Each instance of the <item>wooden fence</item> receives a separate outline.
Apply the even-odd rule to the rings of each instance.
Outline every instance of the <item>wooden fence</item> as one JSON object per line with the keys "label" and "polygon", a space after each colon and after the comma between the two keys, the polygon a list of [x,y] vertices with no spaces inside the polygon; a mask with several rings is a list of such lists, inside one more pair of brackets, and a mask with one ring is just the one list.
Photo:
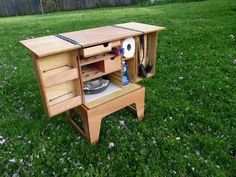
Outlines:
{"label": "wooden fence", "polygon": [[0,16],[12,16],[23,15],[34,14],[38,14],[56,11],[72,10],[81,9],[100,7],[109,6],[117,6],[134,4],[139,2],[141,0],[0,0]]}

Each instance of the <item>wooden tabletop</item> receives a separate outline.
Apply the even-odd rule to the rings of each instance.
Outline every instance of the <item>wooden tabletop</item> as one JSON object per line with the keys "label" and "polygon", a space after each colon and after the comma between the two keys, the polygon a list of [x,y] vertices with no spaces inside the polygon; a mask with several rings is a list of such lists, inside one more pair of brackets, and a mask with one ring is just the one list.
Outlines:
{"label": "wooden tabletop", "polygon": [[55,36],[51,35],[52,36],[48,36],[31,39],[20,41],[20,43],[21,43],[32,52],[38,56],[38,57],[42,57],[53,54],[71,50],[79,48],[80,46],[72,44],[61,39]]}
{"label": "wooden tabletop", "polygon": [[62,36],[69,38],[69,39],[79,43],[80,45],[73,44],[56,36],[49,36],[37,38],[20,41],[21,43],[33,53],[40,57],[63,52],[76,49],[83,47],[93,46],[94,45],[113,41],[127,38],[129,37],[141,35],[145,33],[158,32],[163,30],[166,28],[157,26],[144,24],[140,23],[131,22],[129,23],[118,24],[113,26],[107,26],[84,30],[65,33],[59,34]]}
{"label": "wooden tabletop", "polygon": [[120,28],[119,28],[112,26],[105,26],[103,27],[102,27],[90,29],[79,31],[72,32],[60,34],[71,39],[75,41],[78,41],[83,47],[92,46],[94,45],[103,43],[117,40],[127,38],[133,36],[137,36],[141,34],[141,33],[136,31]]}
{"label": "wooden tabletop", "polygon": [[140,23],[132,22],[128,22],[130,23],[117,24],[113,26],[118,27],[120,27],[126,29],[128,29],[141,32],[145,34],[147,33],[156,32],[162,31],[166,29],[167,28],[163,27],[151,25]]}

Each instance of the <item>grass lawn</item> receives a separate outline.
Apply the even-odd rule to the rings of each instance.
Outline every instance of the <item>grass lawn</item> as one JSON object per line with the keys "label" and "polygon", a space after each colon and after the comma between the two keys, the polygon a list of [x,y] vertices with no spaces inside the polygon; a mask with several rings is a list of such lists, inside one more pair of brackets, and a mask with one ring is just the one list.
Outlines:
{"label": "grass lawn", "polygon": [[[6,141],[0,148],[0,176],[10,176],[18,174],[22,176],[138,176],[220,176],[236,176],[236,65],[232,64],[236,56],[236,43],[232,35],[236,38],[236,0],[211,0],[198,2],[169,4],[158,6],[141,7],[137,6],[99,9],[54,13],[43,15],[4,18],[0,18],[0,134]],[[43,109],[36,80],[28,51],[20,45],[19,41],[23,39],[119,23],[127,22],[134,21],[167,27],[167,31],[160,33],[158,41],[157,62],[158,71],[154,77],[141,82],[146,88],[146,93],[145,117],[142,123],[137,122],[134,115],[125,109],[111,115],[103,121],[99,144],[92,146],[87,141],[76,134],[67,122],[63,114],[52,119],[48,118]],[[124,120],[125,126],[119,126],[119,120]],[[107,148],[110,142],[116,145],[112,148]]]}

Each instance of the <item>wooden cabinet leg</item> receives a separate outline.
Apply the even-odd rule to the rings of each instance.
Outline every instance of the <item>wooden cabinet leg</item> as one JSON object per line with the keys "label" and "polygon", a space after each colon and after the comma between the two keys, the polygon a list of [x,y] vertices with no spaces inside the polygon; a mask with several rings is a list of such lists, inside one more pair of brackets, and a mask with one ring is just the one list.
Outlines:
{"label": "wooden cabinet leg", "polygon": [[95,111],[89,111],[84,108],[80,107],[76,107],[78,108],[75,108],[75,112],[80,115],[81,121],[82,119],[84,131],[82,131],[78,125],[74,122],[70,111],[67,112],[67,117],[71,125],[82,135],[88,139],[91,144],[95,144],[98,142],[100,133],[101,126],[101,122],[103,117],[99,117],[96,113],[96,109]]}
{"label": "wooden cabinet leg", "polygon": [[95,116],[94,118],[94,115],[90,115],[92,116],[88,117],[88,129],[89,135],[88,133],[88,138],[91,144],[96,144],[98,142],[100,133],[102,118]]}
{"label": "wooden cabinet leg", "polygon": [[72,110],[70,110],[66,112],[67,119],[73,128],[79,133],[81,134],[79,135],[86,137],[86,132],[84,132],[74,120],[72,116]]}
{"label": "wooden cabinet leg", "polygon": [[142,94],[139,95],[139,99],[135,102],[136,110],[138,120],[141,121],[143,119],[144,115],[144,111],[145,97],[145,91],[143,91]]}

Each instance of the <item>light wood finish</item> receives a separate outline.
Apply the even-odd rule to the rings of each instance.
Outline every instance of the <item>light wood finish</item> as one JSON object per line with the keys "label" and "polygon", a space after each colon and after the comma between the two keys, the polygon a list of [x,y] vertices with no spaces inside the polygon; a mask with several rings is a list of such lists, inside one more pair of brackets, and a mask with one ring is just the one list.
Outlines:
{"label": "light wood finish", "polygon": [[113,59],[108,59],[104,60],[104,72],[106,73],[110,73],[116,71],[121,70],[121,56],[118,56]]}
{"label": "light wood finish", "polygon": [[82,53],[81,54],[84,58],[93,56],[101,54],[108,52],[111,52],[112,48],[111,43],[106,43],[104,44],[95,46],[82,49],[81,50]]}
{"label": "light wood finish", "polygon": [[43,57],[37,58],[37,61],[38,63],[42,74],[50,73],[54,71],[54,69],[56,73],[59,68],[59,72],[62,68],[62,71],[66,70],[66,68],[72,67],[70,68],[76,67],[76,64],[72,62],[74,61],[72,60],[76,60],[76,52],[74,51],[68,51],[66,52],[65,52],[58,54],[51,55]]}
{"label": "light wood finish", "polygon": [[21,43],[38,57],[42,57],[47,56],[53,54],[60,53],[71,50],[80,48],[80,46],[79,45],[75,45],[65,41],[55,36],[51,35],[52,36],[41,37],[32,39],[24,40],[20,41]]}
{"label": "light wood finish", "polygon": [[150,73],[150,74],[154,75],[156,71],[156,55],[157,43],[158,33],[154,32],[147,35],[149,35],[150,42],[149,46],[150,48],[148,55],[153,63],[153,67]]}
{"label": "light wood finish", "polygon": [[125,95],[140,88],[141,88],[141,86],[136,84],[130,84],[128,85],[123,87],[122,90],[117,91],[113,93],[110,95],[108,95],[104,97],[88,103],[84,104],[88,109],[91,109],[107,102],[112,99],[114,99],[120,96]]}
{"label": "light wood finish", "polygon": [[136,65],[136,61],[134,58],[130,60],[126,60],[127,65],[128,65],[127,69],[129,80],[130,83],[134,83],[136,79],[136,67],[135,69]]}
{"label": "light wood finish", "polygon": [[[143,63],[145,67],[147,66],[148,62],[148,60],[151,60],[152,66],[153,64],[152,70],[148,73],[147,74],[147,78],[149,78],[153,76],[155,74],[156,70],[156,55],[157,41],[157,37],[158,33],[154,32],[146,34],[145,41],[145,60]],[[136,44],[139,48],[140,54],[136,54],[139,55],[140,55],[140,62],[141,62],[143,54],[142,47],[140,45],[140,37],[137,41],[139,42]],[[136,63],[136,72],[137,70],[136,78],[135,82],[138,82],[144,79],[146,79],[139,76],[138,75],[138,63]]]}
{"label": "light wood finish", "polygon": [[82,120],[84,129],[84,131],[82,130],[74,120],[70,110],[67,114],[67,118],[72,125],[77,131],[88,139],[91,144],[93,144],[98,143],[101,126],[102,119],[111,114],[119,110],[132,104],[135,104],[136,108],[137,117],[140,122],[143,118],[144,114],[145,90],[145,88],[140,86],[136,89],[132,90],[130,90],[129,94],[126,93],[115,95],[115,93],[111,94],[116,96],[109,97],[111,98],[110,99],[103,103],[99,104],[95,107],[91,108],[89,108],[86,106],[80,106],[74,109],[80,116]]}
{"label": "light wood finish", "polygon": [[78,79],[74,81],[77,86],[77,88],[80,88],[75,91],[77,91],[77,95],[81,95],[82,97],[82,102],[83,104],[85,100],[84,99],[83,85],[82,76],[81,66],[80,59],[80,51],[78,50],[76,50],[76,60],[73,60],[74,64],[78,70]]}
{"label": "light wood finish", "polygon": [[81,63],[80,66],[84,66],[92,63],[98,62],[104,60],[113,58],[114,56],[113,54],[105,53],[107,54],[103,54],[88,58],[81,58],[80,63]]}
{"label": "light wood finish", "polygon": [[66,65],[68,64],[61,66],[51,69],[47,70],[48,71],[44,71],[40,72],[45,76],[43,77],[50,75],[59,73],[73,69],[74,68],[70,65]]}
{"label": "light wood finish", "polygon": [[77,96],[72,98],[51,106],[50,107],[50,112],[49,116],[54,116],[61,113],[71,109],[78,106],[82,104],[81,97],[82,96]]}
{"label": "light wood finish", "polygon": [[50,117],[66,111],[66,110],[71,109],[82,104],[82,99],[81,84],[79,79],[80,75],[80,69],[78,65],[77,56],[76,51],[68,51],[63,53],[51,55],[39,58],[38,59],[35,55],[34,62],[36,69],[35,69],[38,76],[39,81],[45,109]]}
{"label": "light wood finish", "polygon": [[49,87],[45,89],[47,98],[49,98],[46,100],[50,103],[48,104],[51,105],[55,102],[59,102],[56,100],[59,99],[59,101],[64,101],[65,98],[66,100],[68,96],[65,95],[71,95],[71,93],[77,94],[76,93],[76,87],[75,82],[71,81],[68,81],[54,86]]}
{"label": "light wood finish", "polygon": [[141,34],[140,32],[130,30],[126,29],[119,28],[112,26],[103,26],[105,27],[101,27],[90,29],[78,31],[60,34],[62,35],[80,43],[83,47],[93,46],[94,45],[106,43],[112,41],[114,41],[127,38],[131,36],[137,36]]}
{"label": "light wood finish", "polygon": [[78,77],[78,71],[75,67],[74,69],[66,70],[67,71],[62,71],[57,73],[44,75],[43,78],[45,86],[46,87],[48,87],[59,84],[60,83],[65,82],[71,80],[77,79]]}
{"label": "light wood finish", "polygon": [[124,61],[129,60],[134,58],[134,55],[133,57],[125,58],[127,57],[122,57],[122,61]]}
{"label": "light wood finish", "polygon": [[82,70],[82,80],[83,82],[91,80],[105,75],[116,71],[121,70],[121,57],[119,56],[112,59],[110,59],[110,57],[103,58],[106,59],[89,65],[83,66],[81,70]]}
{"label": "light wood finish", "polygon": [[[142,50],[140,47],[140,36],[144,35],[145,46],[144,53],[144,59],[143,64],[147,65],[147,60],[152,59],[153,68],[147,77],[151,77],[155,74],[155,70],[157,39],[157,32],[164,30],[165,28],[157,26],[131,22],[131,23],[120,24],[113,26],[108,26],[85,30],[60,34],[78,43],[78,46],[55,36],[49,36],[21,41],[21,43],[31,51],[37,78],[39,83],[40,91],[46,112],[51,117],[63,112],[67,111],[67,117],[69,122],[80,134],[88,139],[90,143],[98,143],[102,119],[107,116],[125,107],[135,104],[138,120],[142,120],[144,115],[145,88],[134,83],[144,79],[138,76],[138,64],[137,59],[138,55],[142,61]],[[94,99],[89,98],[83,94],[83,82],[97,78],[102,76],[107,76],[113,84],[107,92],[102,94]],[[129,58],[114,57],[111,53],[113,47],[121,47],[121,41],[131,37],[135,38],[135,53],[133,57]],[[125,61],[128,65],[127,71],[129,75],[129,84],[123,87],[122,76],[122,61]],[[77,112],[82,120],[83,124],[83,128],[77,124],[72,115],[73,111]]]}
{"label": "light wood finish", "polygon": [[111,44],[112,49],[113,47],[117,47],[121,46],[121,41],[119,40],[115,41],[112,41]]}
{"label": "light wood finish", "polygon": [[32,59],[34,67],[35,72],[39,87],[40,91],[41,98],[43,103],[43,106],[45,111],[48,115],[50,114],[49,109],[49,105],[48,103],[46,94],[44,84],[42,81],[43,80],[42,78],[42,74],[41,76],[42,71],[40,69],[39,64],[37,60],[37,56],[33,53],[31,53],[32,57]]}
{"label": "light wood finish", "polygon": [[[147,34],[145,34],[144,37],[144,53],[142,50],[142,55],[140,56],[145,58],[144,59],[143,63],[145,67],[147,64],[147,48],[151,46],[147,46]],[[143,56],[143,55],[144,55],[145,56]]]}
{"label": "light wood finish", "polygon": [[108,75],[107,75],[110,81],[120,87],[123,87],[122,76],[122,71],[118,71],[113,73],[112,73]]}
{"label": "light wood finish", "polygon": [[158,26],[151,25],[139,23],[133,22],[128,22],[130,23],[126,23],[114,25],[114,26],[121,27],[128,29],[129,29],[142,32],[146,34],[146,33],[157,32],[165,30],[166,28]]}
{"label": "light wood finish", "polygon": [[[84,131],[85,130],[82,130],[78,124],[77,124],[73,118],[72,114],[72,110],[68,110],[70,111],[66,111],[66,115],[67,119],[71,125],[81,136],[86,137],[86,135]],[[83,118],[85,117],[83,116],[81,116],[81,118],[84,125],[85,123]],[[87,127],[86,125],[85,127]]]}
{"label": "light wood finish", "polygon": [[106,74],[106,73],[98,69],[99,68],[94,65],[90,65],[88,66],[82,67],[81,71],[82,73],[82,74],[81,78],[83,82],[84,82],[100,77]]}

